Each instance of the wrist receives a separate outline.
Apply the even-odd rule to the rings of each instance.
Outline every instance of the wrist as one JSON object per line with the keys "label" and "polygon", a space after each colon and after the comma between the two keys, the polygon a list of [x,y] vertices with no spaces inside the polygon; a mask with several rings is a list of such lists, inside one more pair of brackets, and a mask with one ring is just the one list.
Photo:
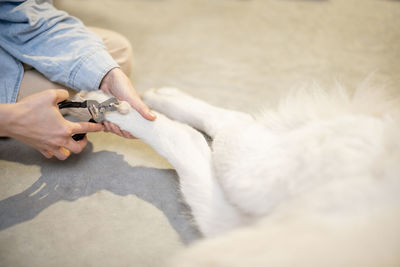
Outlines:
{"label": "wrist", "polygon": [[11,137],[12,133],[12,127],[13,127],[16,116],[15,109],[17,104],[0,104],[0,134],[1,138],[6,136]]}
{"label": "wrist", "polygon": [[106,93],[111,93],[112,90],[112,86],[115,81],[116,77],[117,76],[119,71],[121,71],[120,68],[116,67],[116,68],[111,69],[103,78],[100,84],[99,89]]}

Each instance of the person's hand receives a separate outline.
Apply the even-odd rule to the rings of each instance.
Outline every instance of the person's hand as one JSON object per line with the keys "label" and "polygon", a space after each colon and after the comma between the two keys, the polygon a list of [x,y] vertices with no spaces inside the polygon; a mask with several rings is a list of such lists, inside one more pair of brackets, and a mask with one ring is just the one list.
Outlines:
{"label": "person's hand", "polygon": [[15,104],[8,104],[6,109],[2,108],[0,110],[2,118],[6,118],[1,124],[1,128],[2,134],[19,140],[35,148],[42,153],[45,157],[50,158],[54,156],[61,160],[65,160],[70,154],[70,152],[76,153],[80,153],[87,144],[87,139],[86,137],[79,141],[72,140],[72,134],[91,132],[95,132],[104,130],[104,126],[100,124],[85,122],[71,122],[63,118],[58,108],[57,103],[67,99],[69,95],[66,90],[47,90],[33,95],[32,95]]}
{"label": "person's hand", "polygon": [[[114,68],[106,74],[101,83],[100,88],[103,92],[113,95],[120,100],[126,101],[146,119],[149,120],[155,120],[156,117],[147,106],[143,102],[133,87],[133,86],[128,77],[118,68]],[[126,138],[134,138],[131,134],[125,131],[120,130],[118,126],[112,123],[108,122],[104,122],[105,131],[109,131]]]}

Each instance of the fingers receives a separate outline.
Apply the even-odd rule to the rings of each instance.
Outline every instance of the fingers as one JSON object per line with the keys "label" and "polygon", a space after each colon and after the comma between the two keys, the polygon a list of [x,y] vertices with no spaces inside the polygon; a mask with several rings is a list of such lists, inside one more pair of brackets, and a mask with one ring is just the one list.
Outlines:
{"label": "fingers", "polygon": [[39,152],[47,158],[49,159],[53,157],[53,154],[45,150],[39,149]]}
{"label": "fingers", "polygon": [[80,153],[83,150],[87,144],[87,140],[86,135],[84,138],[78,141],[76,141],[71,138],[68,141],[65,146],[65,148],[76,154]]}
{"label": "fingers", "polygon": [[65,145],[65,147],[58,147],[50,148],[50,150],[38,149],[40,153],[49,159],[53,157],[54,156],[60,160],[64,160],[68,158],[72,152],[76,154],[79,153],[86,147],[87,143],[87,137],[85,136],[84,138],[78,141],[76,141],[71,138]]}
{"label": "fingers", "polygon": [[60,160],[64,160],[68,158],[70,155],[70,151],[67,149],[63,147],[58,147],[60,148],[56,148],[51,151],[47,151],[45,150],[39,149],[39,152],[45,156],[45,157],[49,159],[53,157],[54,156]]}
{"label": "fingers", "polygon": [[128,132],[126,131],[122,131],[123,134],[125,138],[132,139],[136,139],[136,137],[132,135]]}
{"label": "fingers", "polygon": [[[87,139],[85,136],[82,140],[76,141],[72,139],[72,136],[68,136],[65,142],[62,143],[62,146],[58,147],[53,147],[47,150],[39,149],[39,150],[46,158],[50,158],[54,156],[60,160],[65,160],[70,156],[71,152],[75,153],[79,153],[84,149],[87,144]],[[101,124],[86,122],[69,122],[71,129],[71,134],[82,133],[102,131],[105,127]]]}
{"label": "fingers", "polygon": [[126,131],[121,130],[118,126],[110,122],[105,121],[104,124],[106,133],[107,132],[111,132],[116,134],[122,137],[128,138],[131,139],[135,139],[135,137],[128,132]]}
{"label": "fingers", "polygon": [[64,160],[68,158],[70,156],[71,152],[67,149],[63,147],[59,147],[61,148],[56,149],[50,152],[53,153],[55,157],[56,157],[60,160]]}
{"label": "fingers", "polygon": [[120,128],[116,125],[110,122],[104,122],[105,127],[107,132],[111,132],[123,137],[124,137],[122,132]]}
{"label": "fingers", "polygon": [[112,123],[108,122],[107,125],[108,125],[108,129],[109,131],[121,136],[123,136],[123,135],[119,127],[116,125]]}
{"label": "fingers", "polygon": [[99,123],[83,122],[70,122],[71,130],[72,134],[80,133],[95,132],[96,132],[104,130],[104,126],[103,125]]}

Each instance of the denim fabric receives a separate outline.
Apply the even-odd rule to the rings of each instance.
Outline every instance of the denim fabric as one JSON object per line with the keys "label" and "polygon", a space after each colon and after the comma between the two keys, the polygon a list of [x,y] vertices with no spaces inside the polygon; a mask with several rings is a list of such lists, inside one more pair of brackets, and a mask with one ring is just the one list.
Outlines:
{"label": "denim fabric", "polygon": [[104,75],[110,70],[118,66],[106,50],[101,38],[88,30],[81,21],[53,7],[50,0],[5,1],[0,0],[0,103],[8,103],[15,102],[18,94],[19,87],[23,74],[22,62],[32,66],[50,80],[76,90],[97,90]]}

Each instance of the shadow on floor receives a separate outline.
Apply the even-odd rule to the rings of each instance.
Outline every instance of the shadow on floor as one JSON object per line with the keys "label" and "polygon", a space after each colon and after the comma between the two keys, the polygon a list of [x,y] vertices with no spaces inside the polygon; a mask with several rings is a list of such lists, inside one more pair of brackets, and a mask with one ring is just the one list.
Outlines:
{"label": "shadow on floor", "polygon": [[199,238],[200,234],[191,223],[190,211],[188,207],[180,201],[180,195],[178,189],[178,177],[175,171],[143,167],[133,167],[124,161],[122,156],[114,152],[102,151],[93,153],[90,142],[83,152],[77,155],[72,155],[66,161],[50,160],[46,159],[33,149],[14,140],[1,140],[0,159],[29,165],[34,164],[40,166],[42,176],[26,190],[9,198],[0,201],[0,231],[17,224],[34,218],[42,211],[53,204],[61,200],[72,201],[91,195],[101,190],[107,190],[117,195],[124,196],[131,194],[153,205],[163,212],[172,226],[180,236],[183,242],[187,244]]}

